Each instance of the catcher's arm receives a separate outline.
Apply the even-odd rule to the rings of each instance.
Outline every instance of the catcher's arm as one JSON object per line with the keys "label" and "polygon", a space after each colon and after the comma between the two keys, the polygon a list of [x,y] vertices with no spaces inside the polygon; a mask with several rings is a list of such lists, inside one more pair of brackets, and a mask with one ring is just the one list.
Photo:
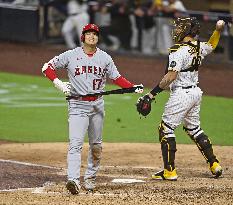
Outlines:
{"label": "catcher's arm", "polygon": [[158,85],[153,88],[148,94],[148,95],[151,99],[156,95],[163,91],[165,89],[176,79],[177,75],[177,71],[168,71],[166,75],[164,75],[164,76]]}
{"label": "catcher's arm", "polygon": [[225,23],[223,20],[219,20],[218,22],[217,20],[216,27],[216,28],[213,33],[208,42],[208,44],[210,44],[213,48],[214,50],[217,46],[220,38],[220,34],[224,27]]}
{"label": "catcher's arm", "polygon": [[146,116],[151,112],[151,104],[154,99],[154,96],[161,92],[162,91],[168,86],[175,80],[177,76],[177,72],[175,71],[168,71],[168,72],[163,78],[159,84],[150,92],[142,97],[139,98],[136,104],[137,110],[141,115]]}

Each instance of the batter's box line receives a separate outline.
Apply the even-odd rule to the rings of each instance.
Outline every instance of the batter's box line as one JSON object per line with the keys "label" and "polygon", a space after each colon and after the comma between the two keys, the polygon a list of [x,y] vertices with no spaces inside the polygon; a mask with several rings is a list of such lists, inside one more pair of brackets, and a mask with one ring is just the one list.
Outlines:
{"label": "batter's box line", "polygon": [[52,166],[37,164],[25,162],[23,162],[12,160],[8,160],[0,159],[0,162],[4,162],[9,163],[18,164],[28,166],[40,167],[52,169],[61,170],[64,168],[60,168]]}
{"label": "batter's box line", "polygon": [[45,182],[41,187],[37,187],[23,188],[7,189],[0,190],[0,193],[5,192],[13,192],[24,191],[22,192],[30,191],[32,193],[40,193],[44,192],[44,189],[50,186],[56,184],[52,182],[47,181],[49,182]]}

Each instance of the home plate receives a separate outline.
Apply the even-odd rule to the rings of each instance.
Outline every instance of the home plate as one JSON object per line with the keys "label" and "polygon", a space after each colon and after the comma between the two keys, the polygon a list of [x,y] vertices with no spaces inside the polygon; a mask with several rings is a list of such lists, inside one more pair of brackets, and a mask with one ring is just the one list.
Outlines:
{"label": "home plate", "polygon": [[130,183],[141,183],[146,181],[135,179],[113,179],[112,182],[115,183],[127,183],[125,184]]}

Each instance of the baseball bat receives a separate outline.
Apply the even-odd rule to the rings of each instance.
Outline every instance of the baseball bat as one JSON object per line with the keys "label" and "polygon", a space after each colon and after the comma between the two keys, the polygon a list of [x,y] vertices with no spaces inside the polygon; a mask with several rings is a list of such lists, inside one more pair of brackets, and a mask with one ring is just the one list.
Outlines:
{"label": "baseball bat", "polygon": [[136,87],[124,88],[112,90],[99,92],[97,93],[89,94],[85,95],[71,96],[67,96],[66,99],[67,100],[74,98],[83,97],[94,97],[103,95],[118,94],[131,93],[136,92],[134,91],[138,88],[143,89],[143,86],[138,86]]}

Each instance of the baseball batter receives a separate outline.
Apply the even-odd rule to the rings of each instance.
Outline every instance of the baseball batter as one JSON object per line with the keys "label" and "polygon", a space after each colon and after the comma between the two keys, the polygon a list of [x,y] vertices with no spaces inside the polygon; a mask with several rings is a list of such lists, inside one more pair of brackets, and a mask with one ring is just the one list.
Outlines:
{"label": "baseball batter", "polygon": [[[67,189],[73,194],[78,194],[81,188],[80,179],[81,155],[85,135],[88,131],[89,146],[88,163],[86,171],[84,175],[84,189],[92,191],[95,187],[96,174],[99,169],[102,149],[102,132],[104,120],[104,101],[102,96],[84,96],[88,94],[98,93],[104,90],[107,77],[111,79],[114,83],[123,88],[127,88],[135,86],[137,87],[135,92],[142,93],[143,89],[133,84],[120,75],[112,59],[108,54],[96,47],[99,37],[99,28],[94,24],[88,24],[83,27],[81,39],[83,46],[65,52],[45,63],[42,69],[43,73],[53,82],[55,86],[64,93],[69,96],[68,105],[69,121],[69,147],[67,159],[68,163],[68,181],[66,185]],[[68,73],[69,83],[63,82],[57,78],[55,70],[58,69],[66,69]]]}
{"label": "baseball batter", "polygon": [[169,100],[166,104],[161,123],[159,127],[159,137],[164,165],[164,170],[158,172],[152,175],[152,179],[177,180],[177,175],[175,167],[176,137],[175,137],[174,131],[183,121],[184,129],[191,138],[196,144],[199,149],[206,160],[213,175],[217,178],[222,174],[222,169],[215,155],[214,156],[212,145],[208,137],[200,127],[200,119],[199,115],[202,95],[202,91],[198,86],[198,71],[203,59],[215,49],[219,41],[220,33],[224,27],[224,21],[220,20],[216,23],[216,28],[208,42],[201,42],[194,38],[199,34],[200,26],[196,18],[186,18],[182,17],[177,19],[174,23],[174,28],[172,33],[173,38],[176,43],[170,50],[166,74],[161,81],[152,91],[141,98],[138,101],[151,102],[154,96],[155,96],[169,86],[171,91]]}

